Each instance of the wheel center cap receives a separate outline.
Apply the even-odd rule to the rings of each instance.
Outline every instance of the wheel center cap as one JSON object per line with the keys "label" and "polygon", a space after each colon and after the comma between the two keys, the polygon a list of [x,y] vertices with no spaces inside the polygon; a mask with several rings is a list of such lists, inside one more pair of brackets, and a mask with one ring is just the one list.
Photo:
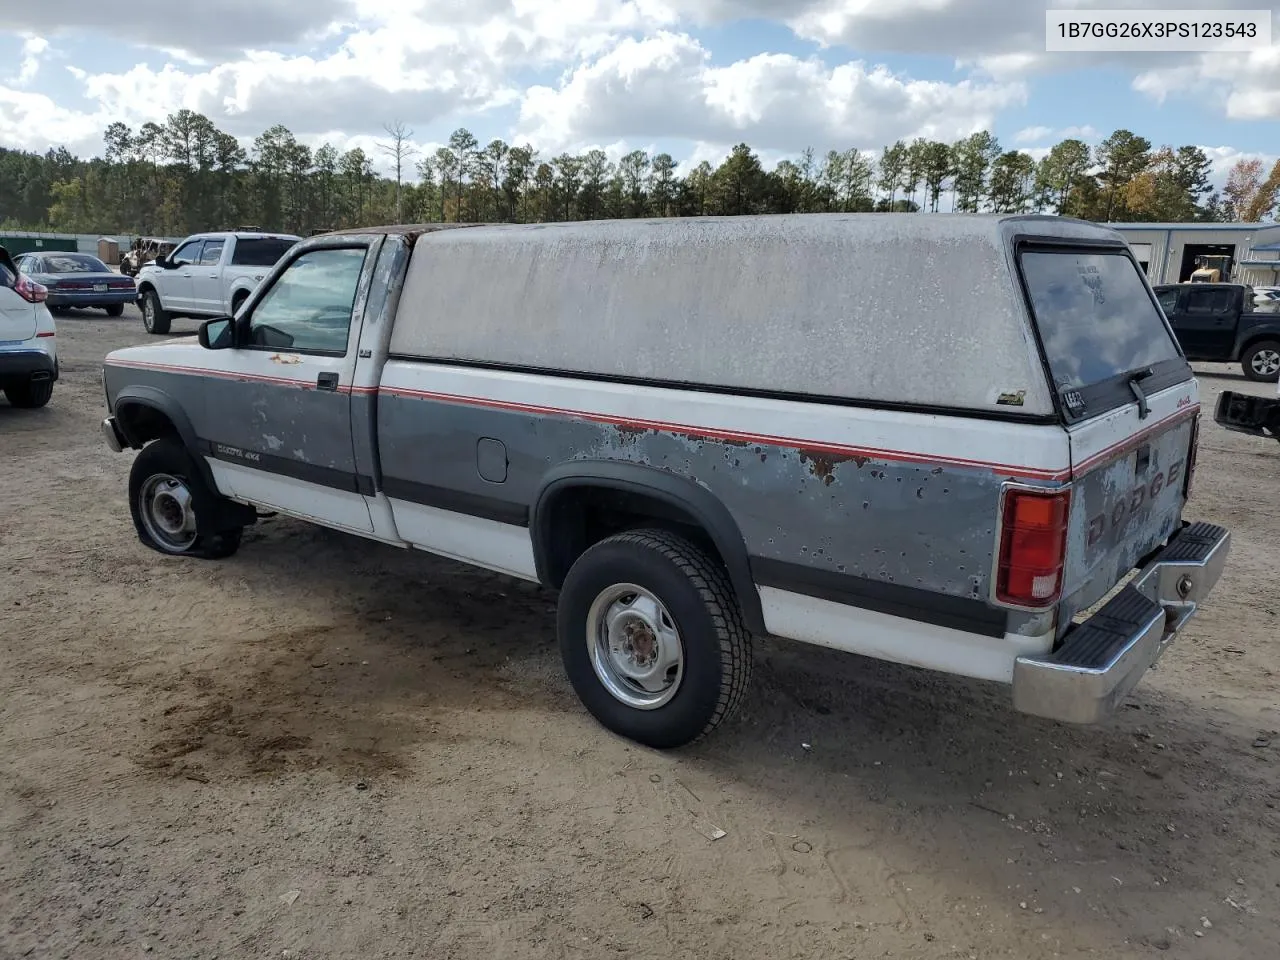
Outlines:
{"label": "wheel center cap", "polygon": [[641,667],[649,666],[656,660],[658,652],[658,642],[655,633],[644,621],[637,619],[630,619],[623,628],[624,649],[632,661]]}

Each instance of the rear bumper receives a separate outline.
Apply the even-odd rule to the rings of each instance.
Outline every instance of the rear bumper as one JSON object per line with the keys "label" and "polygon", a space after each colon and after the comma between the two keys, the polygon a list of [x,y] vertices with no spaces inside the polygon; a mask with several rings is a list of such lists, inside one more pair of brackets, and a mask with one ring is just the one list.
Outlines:
{"label": "rear bumper", "polygon": [[1224,390],[1219,396],[1215,409],[1214,420],[1228,430],[1280,440],[1280,397],[1274,398],[1260,397]]}
{"label": "rear bumper", "polygon": [[137,298],[136,288],[116,291],[74,291],[48,292],[46,306],[88,308],[119,304],[128,304],[136,302]]}
{"label": "rear bumper", "polygon": [[1012,688],[1014,706],[1018,711],[1070,723],[1096,723],[1110,716],[1202,604],[1221,577],[1230,548],[1229,531],[1205,522],[1184,527],[1128,584],[1089,619],[1071,629],[1058,651],[1048,655],[1019,657],[1015,663]]}
{"label": "rear bumper", "polygon": [[16,381],[50,379],[55,380],[59,377],[56,357],[42,349],[0,350],[0,381]]}

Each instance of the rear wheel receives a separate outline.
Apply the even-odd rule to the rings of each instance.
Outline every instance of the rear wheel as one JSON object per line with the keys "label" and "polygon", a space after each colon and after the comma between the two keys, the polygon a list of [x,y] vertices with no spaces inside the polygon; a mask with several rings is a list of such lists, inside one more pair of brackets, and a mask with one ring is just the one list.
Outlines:
{"label": "rear wheel", "polygon": [[144,326],[148,333],[159,335],[169,334],[171,326],[171,318],[163,308],[159,297],[154,289],[148,289],[142,293],[142,310]]}
{"label": "rear wheel", "polygon": [[190,455],[179,440],[166,436],[147,445],[135,459],[130,472],[129,491],[131,513],[137,534],[144,545],[163,554],[211,559],[225,558],[235,553],[241,542],[242,528],[237,526],[219,529],[212,523],[220,496],[203,482]]}
{"label": "rear wheel", "polygon": [[112,304],[104,307],[106,314],[110,317],[118,317],[122,316],[124,308],[123,304]]}
{"label": "rear wheel", "polygon": [[1241,360],[1244,374],[1250,380],[1261,382],[1275,382],[1280,379],[1280,341],[1268,340],[1251,345],[1245,352]]}
{"label": "rear wheel", "polygon": [[248,297],[248,293],[245,290],[236,294],[233,298],[231,304],[231,312],[233,316],[237,314]]}
{"label": "rear wheel", "polygon": [[568,573],[559,598],[558,631],[563,662],[570,682],[589,712],[609,730],[643,744],[660,749],[679,747],[703,737],[735,712],[747,688],[751,666],[751,646],[733,590],[721,566],[691,541],[663,530],[653,529],[622,533],[597,543],[582,554]]}
{"label": "rear wheel", "polygon": [[53,389],[53,381],[51,380],[30,381],[5,387],[3,392],[8,401],[13,407],[31,409],[43,407],[50,401]]}

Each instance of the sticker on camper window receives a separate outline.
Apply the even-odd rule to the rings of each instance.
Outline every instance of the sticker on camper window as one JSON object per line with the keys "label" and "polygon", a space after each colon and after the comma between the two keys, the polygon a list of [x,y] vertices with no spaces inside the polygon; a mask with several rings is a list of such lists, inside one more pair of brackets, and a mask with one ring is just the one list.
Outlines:
{"label": "sticker on camper window", "polygon": [[1023,388],[1019,389],[998,389],[993,393],[992,401],[997,405],[1022,407],[1025,403],[1027,389]]}

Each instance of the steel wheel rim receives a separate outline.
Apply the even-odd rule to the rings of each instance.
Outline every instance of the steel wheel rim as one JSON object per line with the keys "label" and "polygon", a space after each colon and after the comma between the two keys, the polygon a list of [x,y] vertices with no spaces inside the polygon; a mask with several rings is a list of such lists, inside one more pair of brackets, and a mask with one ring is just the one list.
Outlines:
{"label": "steel wheel rim", "polygon": [[665,606],[651,591],[633,583],[614,584],[599,593],[587,613],[586,636],[592,666],[601,684],[618,701],[634,709],[655,710],[669,703],[682,685],[685,658],[682,640],[673,618]]}
{"label": "steel wheel rim", "polygon": [[143,525],[151,539],[167,551],[180,553],[190,549],[197,537],[196,520],[190,491],[183,479],[167,474],[156,474],[146,479],[139,492],[139,512]]}
{"label": "steel wheel rim", "polygon": [[1256,373],[1265,376],[1280,372],[1280,350],[1264,349],[1254,354],[1251,365]]}

